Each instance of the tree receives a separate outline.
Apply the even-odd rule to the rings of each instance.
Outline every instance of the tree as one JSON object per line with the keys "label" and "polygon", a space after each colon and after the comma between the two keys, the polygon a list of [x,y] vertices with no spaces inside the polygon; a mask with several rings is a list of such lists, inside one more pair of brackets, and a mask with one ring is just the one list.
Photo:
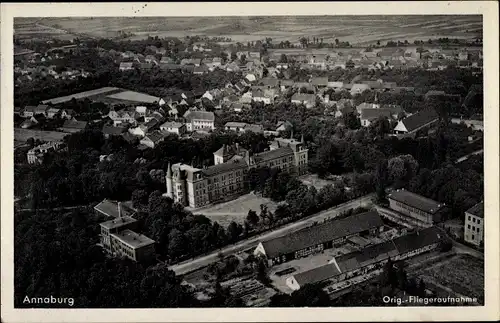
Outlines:
{"label": "tree", "polygon": [[358,118],[355,113],[351,112],[345,114],[343,114],[342,118],[344,123],[347,128],[352,129],[359,129],[361,126],[360,120]]}
{"label": "tree", "polygon": [[243,231],[243,229],[241,225],[236,223],[233,221],[232,220],[227,229],[229,237],[231,241],[236,241],[242,233]]}
{"label": "tree", "polygon": [[405,164],[403,159],[399,157],[394,157],[390,159],[389,158],[388,165],[389,179],[391,183],[399,183],[400,186],[400,184],[406,174]]}
{"label": "tree", "polygon": [[376,170],[375,180],[376,182],[376,188],[377,198],[380,202],[381,201],[385,200],[386,196],[386,194],[385,190],[386,190],[389,178],[388,165],[386,158],[378,163]]}
{"label": "tree", "polygon": [[137,189],[133,191],[132,196],[132,203],[135,208],[141,208],[145,207],[148,203],[148,194],[146,190],[141,189]]}
{"label": "tree", "polygon": [[259,220],[259,218],[257,214],[258,213],[253,210],[249,210],[248,213],[247,217],[246,219],[251,226],[256,226],[258,224]]}

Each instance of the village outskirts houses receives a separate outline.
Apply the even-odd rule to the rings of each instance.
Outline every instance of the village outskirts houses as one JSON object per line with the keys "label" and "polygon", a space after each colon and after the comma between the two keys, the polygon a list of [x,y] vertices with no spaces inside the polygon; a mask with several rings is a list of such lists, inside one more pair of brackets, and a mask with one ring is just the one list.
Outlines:
{"label": "village outskirts houses", "polygon": [[164,132],[176,134],[176,135],[180,136],[184,135],[187,131],[186,125],[182,123],[173,121],[169,121],[164,123],[160,126],[160,130]]}
{"label": "village outskirts houses", "polygon": [[316,105],[316,95],[312,94],[297,93],[293,95],[291,99],[291,103],[299,105],[301,104],[305,106],[307,107],[305,108],[314,108]]}

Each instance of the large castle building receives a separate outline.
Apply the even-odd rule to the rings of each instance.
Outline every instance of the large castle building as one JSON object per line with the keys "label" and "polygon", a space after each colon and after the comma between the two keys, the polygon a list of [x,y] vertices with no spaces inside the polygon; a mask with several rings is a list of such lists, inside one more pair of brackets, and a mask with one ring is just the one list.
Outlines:
{"label": "large castle building", "polygon": [[198,208],[209,204],[231,199],[248,191],[247,179],[248,171],[253,168],[262,167],[277,168],[293,174],[302,174],[307,171],[308,157],[308,151],[302,137],[300,141],[293,139],[277,138],[271,144],[269,150],[258,154],[254,154],[236,144],[231,146],[225,145],[214,153],[214,165],[202,168],[198,168],[180,163],[168,166],[166,178],[167,191],[166,195],[175,201],[191,208]]}

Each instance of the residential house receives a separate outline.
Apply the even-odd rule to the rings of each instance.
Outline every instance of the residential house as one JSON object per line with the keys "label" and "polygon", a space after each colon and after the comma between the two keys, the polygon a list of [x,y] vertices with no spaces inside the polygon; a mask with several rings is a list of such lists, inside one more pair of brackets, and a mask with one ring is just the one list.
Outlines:
{"label": "residential house", "polygon": [[132,62],[121,62],[119,68],[120,72],[132,70],[134,69],[134,63]]}
{"label": "residential house", "polygon": [[34,116],[37,108],[36,106],[26,106],[23,111],[22,116],[26,118],[29,118]]}
{"label": "residential house", "polygon": [[166,122],[160,126],[160,130],[164,132],[173,133],[179,135],[177,136],[181,136],[183,135],[187,132],[186,125],[182,123],[178,122]]}
{"label": "residential house", "polygon": [[316,106],[316,96],[313,94],[305,94],[297,93],[292,96],[291,101],[292,103],[297,104],[302,104],[306,106],[308,108],[312,108]]}
{"label": "residential house", "polygon": [[136,118],[136,112],[125,109],[117,111],[111,109],[108,114],[108,116],[113,122],[114,126],[117,126],[124,123],[128,123],[132,125],[134,125],[137,123]]}
{"label": "residential house", "polygon": [[59,149],[63,146],[63,142],[59,142],[55,141],[57,142],[48,142],[30,149],[27,153],[27,160],[28,164],[41,164],[43,161],[43,157],[46,153],[55,151]]}
{"label": "residential house", "polygon": [[102,129],[102,132],[105,138],[108,138],[112,136],[119,136],[126,132],[128,128],[120,126],[117,127],[108,125],[104,125]]}
{"label": "residential house", "polygon": [[137,116],[142,117],[143,117],[147,115],[149,111],[147,107],[145,106],[136,106],[135,108],[135,112]]}
{"label": "residential house", "polygon": [[280,80],[280,89],[281,91],[285,91],[293,87],[294,87],[294,81],[292,80],[282,79],[284,80]]}
{"label": "residential house", "polygon": [[34,109],[34,115],[42,115],[47,116],[48,105],[40,104]]}
{"label": "residential house", "polygon": [[197,75],[201,75],[205,73],[209,72],[209,68],[207,66],[203,65],[199,66],[195,66],[193,72],[193,74]]}
{"label": "residential house", "polygon": [[63,118],[65,118],[69,120],[74,118],[76,114],[73,109],[63,109],[60,111],[62,119]]}
{"label": "residential house", "polygon": [[165,139],[165,134],[160,131],[154,131],[147,134],[140,140],[140,144],[141,144],[150,148],[154,148],[161,142]]}
{"label": "residential house", "polygon": [[428,109],[426,110],[420,111],[405,118],[398,122],[398,123],[394,129],[394,134],[399,135],[415,137],[418,131],[426,129],[438,121],[438,116],[434,109]]}
{"label": "residential house", "polygon": [[483,243],[484,237],[484,202],[482,201],[469,209],[465,212],[464,235],[464,239],[465,241],[474,245],[479,246]]}
{"label": "residential house", "polygon": [[186,120],[186,125],[187,131],[191,131],[203,129],[207,129],[214,130],[215,128],[214,122],[215,120],[215,116],[213,112],[203,111],[197,111],[189,110],[183,115]]}
{"label": "residential house", "polygon": [[361,111],[360,119],[362,127],[369,127],[371,124],[373,122],[380,118],[392,119],[392,113],[391,109],[377,108],[363,108]]}
{"label": "residential house", "polygon": [[46,112],[47,118],[52,119],[59,115],[59,114],[61,110],[57,108],[49,107]]}
{"label": "residential house", "polygon": [[282,131],[286,131],[288,129],[293,127],[292,123],[291,123],[288,121],[278,121],[276,125],[276,130],[277,132]]}
{"label": "residential house", "polygon": [[201,64],[201,59],[197,58],[194,58],[190,59],[182,59],[180,63],[182,65],[194,65],[195,67],[199,67]]}
{"label": "residential house", "polygon": [[258,89],[252,91],[252,100],[256,102],[262,102],[265,104],[270,104],[274,102],[274,96],[270,93],[266,93],[262,90]]}
{"label": "residential house", "polygon": [[353,83],[350,91],[351,95],[361,94],[362,93],[367,90],[370,90],[370,85],[361,83],[355,83],[354,85]]}
{"label": "residential house", "polygon": [[149,64],[159,65],[159,62],[157,58],[153,55],[147,55],[144,59],[145,62]]}
{"label": "residential house", "polygon": [[325,88],[327,87],[329,82],[328,81],[328,77],[315,77],[311,79],[311,84],[317,88]]}

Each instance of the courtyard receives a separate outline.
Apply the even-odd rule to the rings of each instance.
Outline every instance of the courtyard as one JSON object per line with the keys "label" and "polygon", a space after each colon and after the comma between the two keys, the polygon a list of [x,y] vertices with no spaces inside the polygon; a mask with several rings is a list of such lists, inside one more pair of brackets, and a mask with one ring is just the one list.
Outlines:
{"label": "courtyard", "polygon": [[202,214],[213,221],[217,222],[222,226],[226,227],[233,221],[239,224],[243,225],[244,222],[250,210],[260,213],[260,205],[262,204],[266,205],[269,211],[273,212],[276,210],[277,204],[269,199],[259,196],[252,192],[227,202],[212,205],[198,209],[192,210],[193,214]]}

